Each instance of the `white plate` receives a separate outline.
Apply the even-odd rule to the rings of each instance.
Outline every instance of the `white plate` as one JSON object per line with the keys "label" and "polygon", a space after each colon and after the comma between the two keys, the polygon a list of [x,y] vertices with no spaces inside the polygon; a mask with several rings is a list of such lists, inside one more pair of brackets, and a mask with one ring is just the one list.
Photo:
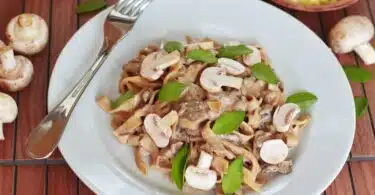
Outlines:
{"label": "white plate", "polygon": [[[276,71],[285,85],[287,94],[297,90],[308,90],[317,95],[319,99],[311,112],[313,120],[309,128],[305,131],[300,146],[292,157],[295,163],[294,170],[290,175],[278,177],[264,188],[264,194],[301,195],[319,194],[331,183],[343,166],[350,150],[353,139],[355,127],[354,105],[350,86],[336,58],[321,40],[305,26],[287,14],[263,2],[254,0],[157,0],[144,13],[130,34],[116,48],[86,90],[73,113],[59,146],[64,157],[76,174],[97,194],[179,194],[177,188],[164,176],[152,170],[147,177],[142,176],[136,168],[131,148],[118,143],[112,135],[108,116],[95,105],[95,97],[100,94],[105,94],[113,97],[117,96],[118,82],[123,64],[136,55],[137,51],[151,42],[163,39],[182,39],[183,35],[206,36],[223,41],[230,40],[239,40],[247,42],[256,42],[265,47]],[[48,104],[50,109],[60,100],[88,68],[99,49],[102,38],[102,26],[107,10],[98,15],[80,29],[68,43],[59,57],[50,82]]]}

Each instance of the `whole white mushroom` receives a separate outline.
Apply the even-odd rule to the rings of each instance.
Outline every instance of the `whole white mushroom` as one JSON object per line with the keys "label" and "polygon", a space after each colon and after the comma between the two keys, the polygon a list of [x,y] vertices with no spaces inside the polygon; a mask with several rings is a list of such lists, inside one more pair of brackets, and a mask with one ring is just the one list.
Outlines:
{"label": "whole white mushroom", "polygon": [[334,52],[339,54],[348,53],[354,51],[358,54],[365,64],[369,65],[375,63],[375,51],[373,47],[370,42],[374,35],[374,26],[371,20],[364,16],[359,16],[355,15],[353,16],[349,16],[343,19],[336,24],[332,29],[329,34],[329,42],[330,46]]}
{"label": "whole white mushroom", "polygon": [[17,91],[21,90],[27,86],[31,82],[34,71],[33,66],[30,60],[23,56],[14,56],[14,53],[11,47],[5,46],[0,48],[0,88],[9,91]]}
{"label": "whole white mushroom", "polygon": [[6,36],[9,42],[9,45],[16,51],[23,54],[28,55],[32,55],[37,53],[44,49],[48,41],[48,37],[49,35],[47,23],[39,16],[35,14],[28,13],[24,13],[13,18],[8,24],[6,30]]}
{"label": "whole white mushroom", "polygon": [[0,91],[0,140],[4,140],[3,128],[3,124],[6,123],[10,123],[14,121],[17,116],[18,112],[18,108],[16,103],[14,99],[10,96],[8,94],[2,93]]}

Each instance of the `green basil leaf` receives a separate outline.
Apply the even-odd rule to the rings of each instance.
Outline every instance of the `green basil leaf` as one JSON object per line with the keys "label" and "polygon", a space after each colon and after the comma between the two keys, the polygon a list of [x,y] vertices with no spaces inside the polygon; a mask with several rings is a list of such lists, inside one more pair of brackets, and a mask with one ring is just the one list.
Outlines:
{"label": "green basil leaf", "polygon": [[217,61],[217,59],[214,54],[209,51],[204,50],[200,49],[195,49],[197,50],[193,50],[189,52],[188,51],[187,58],[189,58],[198,61],[200,61],[206,63],[216,63]]}
{"label": "green basil leaf", "polygon": [[186,143],[177,153],[175,157],[172,160],[172,168],[171,175],[172,179],[176,185],[180,190],[182,190],[184,183],[184,176],[187,164],[187,160],[190,150],[189,152],[189,147]]}
{"label": "green basil leaf", "polygon": [[103,8],[107,7],[107,3],[103,0],[89,0],[85,2],[78,5],[78,7],[76,9],[76,13],[78,14],[90,12],[99,10]]}
{"label": "green basil leaf", "polygon": [[315,95],[309,92],[300,92],[293,94],[287,98],[286,103],[293,103],[298,105],[302,110],[306,110],[310,108],[318,99]]}
{"label": "green basil leaf", "polygon": [[165,43],[164,46],[164,50],[169,53],[170,53],[176,50],[182,52],[184,48],[183,44],[177,41],[169,41]]}
{"label": "green basil leaf", "polygon": [[114,109],[118,107],[125,101],[132,98],[133,96],[134,98],[134,95],[132,91],[128,91],[126,92],[121,95],[115,100],[111,102],[111,106],[113,110]]}
{"label": "green basil leaf", "polygon": [[238,129],[245,117],[245,112],[243,111],[234,111],[232,112],[226,112],[224,113],[216,120],[212,129],[215,134],[228,134]]}
{"label": "green basil leaf", "polygon": [[232,58],[232,59],[238,56],[246,55],[252,53],[252,50],[246,46],[242,44],[241,45],[233,46],[225,46],[220,48],[219,51],[219,56],[221,57]]}
{"label": "green basil leaf", "polygon": [[163,102],[170,101],[175,101],[179,99],[186,86],[184,84],[174,81],[170,82],[169,82],[163,85],[159,93],[158,97],[159,101]]}
{"label": "green basil leaf", "polygon": [[368,104],[368,99],[364,97],[356,97],[354,98],[355,104],[356,113],[357,117],[360,117],[364,115],[367,110]]}
{"label": "green basil leaf", "polygon": [[280,81],[279,80],[275,73],[271,67],[263,63],[260,63],[256,64],[251,67],[252,73],[257,79],[262,80],[268,83],[272,84],[276,84]]}
{"label": "green basil leaf", "polygon": [[363,83],[368,81],[372,79],[372,73],[365,69],[360,67],[350,66],[344,66],[343,68],[346,75],[349,80],[355,82],[359,82]]}
{"label": "green basil leaf", "polygon": [[224,176],[222,182],[222,188],[224,193],[226,194],[230,194],[234,193],[240,189],[241,187],[242,182],[243,178],[243,157],[241,156],[235,160],[229,165],[227,173]]}

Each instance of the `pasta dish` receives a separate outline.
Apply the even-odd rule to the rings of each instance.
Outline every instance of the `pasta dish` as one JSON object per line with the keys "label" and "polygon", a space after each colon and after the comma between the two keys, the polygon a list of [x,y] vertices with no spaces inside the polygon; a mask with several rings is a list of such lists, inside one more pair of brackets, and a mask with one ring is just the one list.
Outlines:
{"label": "pasta dish", "polygon": [[216,194],[241,194],[247,191],[261,191],[262,187],[277,174],[287,174],[291,172],[293,163],[289,156],[290,149],[297,146],[299,135],[309,122],[311,117],[300,103],[285,96],[283,85],[272,68],[264,49],[258,45],[248,45],[235,41],[223,44],[208,38],[201,39],[186,37],[184,42],[166,41],[159,45],[150,45],[140,51],[138,55],[123,66],[119,87],[120,96],[112,101],[106,96],[97,96],[97,105],[110,115],[113,133],[119,142],[133,147],[135,162],[140,172],[146,175],[149,167],[157,169],[166,174],[171,181],[180,189],[187,186],[204,191],[216,190]]}

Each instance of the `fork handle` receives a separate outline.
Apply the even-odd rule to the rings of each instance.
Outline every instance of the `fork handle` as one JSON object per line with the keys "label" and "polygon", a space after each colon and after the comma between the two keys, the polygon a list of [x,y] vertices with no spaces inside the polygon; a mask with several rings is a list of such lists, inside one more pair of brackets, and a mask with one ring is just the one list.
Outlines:
{"label": "fork handle", "polygon": [[26,148],[26,154],[32,158],[37,159],[45,159],[49,157],[53,152],[56,148],[61,137],[64,131],[66,125],[73,110],[79,99],[98,70],[108,57],[109,51],[105,40],[104,43],[96,59],[90,68],[64,99],[38,124],[36,128],[32,130],[31,134],[29,135],[28,142]]}

